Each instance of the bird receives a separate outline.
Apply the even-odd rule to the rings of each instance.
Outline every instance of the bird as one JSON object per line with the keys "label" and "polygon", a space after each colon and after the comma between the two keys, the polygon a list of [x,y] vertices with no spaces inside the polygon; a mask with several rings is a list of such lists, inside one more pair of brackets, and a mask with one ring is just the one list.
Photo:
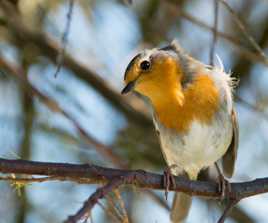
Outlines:
{"label": "bird", "polygon": [[[222,63],[220,60],[220,66],[215,66],[207,65],[192,57],[179,44],[176,40],[161,48],[146,49],[136,55],[129,63],[125,71],[124,78],[125,85],[121,93],[125,94],[132,91],[142,97],[146,102],[150,108],[155,129],[159,137],[163,157],[170,168],[171,174],[175,176],[185,176],[191,180],[197,180],[200,171],[209,167],[220,164],[222,169],[219,174],[228,182],[225,177],[231,178],[233,176],[237,154],[238,144],[238,123],[233,101],[233,91],[236,81],[229,73],[224,72]],[[181,192],[176,192],[173,201],[170,216],[171,222],[175,223],[184,222],[188,215],[192,200],[191,196]]]}

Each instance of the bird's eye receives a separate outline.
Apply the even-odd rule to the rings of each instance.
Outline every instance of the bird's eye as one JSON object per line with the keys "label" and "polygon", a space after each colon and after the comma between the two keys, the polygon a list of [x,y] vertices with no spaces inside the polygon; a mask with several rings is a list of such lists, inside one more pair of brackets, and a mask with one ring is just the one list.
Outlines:
{"label": "bird's eye", "polygon": [[144,71],[148,70],[149,69],[151,65],[149,61],[145,60],[141,62],[140,65],[140,69]]}

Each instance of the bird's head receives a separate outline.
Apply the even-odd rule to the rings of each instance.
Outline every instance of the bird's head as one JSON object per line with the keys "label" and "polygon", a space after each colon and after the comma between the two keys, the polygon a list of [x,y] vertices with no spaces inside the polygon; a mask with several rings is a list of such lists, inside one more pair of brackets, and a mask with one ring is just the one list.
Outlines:
{"label": "bird's head", "polygon": [[219,91],[214,81],[205,65],[189,56],[184,52],[177,43],[172,42],[171,44],[163,48],[149,50],[145,50],[133,58],[127,67],[124,79],[126,85],[122,91],[122,94],[134,91],[148,98],[152,105],[158,120],[165,126],[171,129],[174,129],[180,132],[187,131],[192,121],[196,119],[204,123],[209,123],[217,110],[219,109]]}
{"label": "bird's head", "polygon": [[125,86],[121,93],[124,94],[129,92],[133,90],[134,91],[150,99],[154,104],[166,99],[168,94],[169,96],[173,95],[177,98],[183,100],[183,92],[182,94],[183,85],[186,83],[187,79],[184,73],[184,69],[186,65],[186,56],[182,50],[177,43],[172,42],[171,44],[163,48],[156,49],[146,50],[138,54],[131,60],[126,69],[124,79],[126,85]]}

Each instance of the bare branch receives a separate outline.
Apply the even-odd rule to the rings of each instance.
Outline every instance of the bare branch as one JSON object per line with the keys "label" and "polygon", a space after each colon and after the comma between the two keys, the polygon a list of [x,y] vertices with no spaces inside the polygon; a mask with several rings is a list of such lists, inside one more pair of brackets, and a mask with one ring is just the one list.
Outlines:
{"label": "bare branch", "polygon": [[62,181],[62,178],[60,177],[51,177],[53,176],[45,177],[36,177],[38,178],[32,177],[26,177],[28,178],[22,177],[17,177],[12,175],[10,176],[0,176],[0,181],[8,181],[12,183],[18,183],[22,184],[37,183],[37,182],[40,183],[50,181]]}
{"label": "bare branch", "polygon": [[225,209],[222,215],[218,221],[218,223],[224,223],[224,222],[234,206],[240,201],[238,200],[230,200],[228,203],[228,204]]}
{"label": "bare branch", "polygon": [[120,186],[124,184],[127,184],[132,181],[135,180],[135,174],[127,174],[129,175],[118,177],[120,178],[115,178],[113,179],[104,186],[96,190],[89,198],[84,204],[82,208],[74,215],[69,217],[68,218],[66,221],[63,222],[68,223],[75,223],[79,221],[80,220],[87,220],[87,219],[90,215],[91,211],[93,208],[98,202],[98,200],[106,196],[106,195]]}
{"label": "bare branch", "polygon": [[119,190],[116,190],[115,189],[114,194],[119,204],[120,210],[122,213],[121,212],[122,223],[129,223],[128,213],[127,212],[124,200],[123,199]]}
{"label": "bare branch", "polygon": [[216,44],[217,40],[218,24],[219,5],[219,4],[218,0],[214,0],[214,21],[213,38],[212,43],[210,51],[210,65],[213,66],[214,64],[214,59]]}
{"label": "bare branch", "polygon": [[74,4],[74,0],[69,0],[69,5],[67,15],[67,20],[65,28],[61,39],[61,43],[62,45],[59,53],[56,60],[57,62],[57,67],[54,76],[57,77],[58,73],[59,73],[63,63],[65,52],[65,51],[67,44],[68,40],[68,36],[70,28],[73,11]]}
{"label": "bare branch", "polygon": [[[105,183],[109,182],[114,179],[128,177],[124,179],[123,185],[132,185],[144,189],[150,189],[165,190],[163,183],[163,175],[148,172],[141,170],[129,170],[101,167],[96,165],[86,164],[51,163],[47,162],[40,162],[21,160],[13,160],[0,158],[0,173],[34,175],[57,177],[68,180],[73,181],[81,179],[88,179],[88,184]],[[173,191],[183,192],[193,196],[203,196],[216,199],[221,198],[221,194],[218,190],[218,186],[215,182],[197,181],[191,181],[181,177],[175,177],[176,183],[170,190]],[[256,180],[240,183],[231,183],[230,189],[228,197],[231,199],[240,200],[244,198],[268,192],[268,178],[261,178]],[[130,176],[132,176],[130,180]]]}
{"label": "bare branch", "polygon": [[266,113],[265,112],[263,108],[262,110],[259,106],[252,104],[241,97],[237,95],[235,95],[235,99],[239,102],[246,108],[260,114],[260,116],[266,120],[268,120],[268,114]]}
{"label": "bare branch", "polygon": [[267,63],[268,63],[268,59],[267,57],[261,48],[255,40],[250,34],[243,23],[242,22],[240,18],[239,18],[237,14],[225,0],[216,0],[221,2],[231,14],[234,19],[234,20],[245,37],[251,44],[263,59]]}
{"label": "bare branch", "polygon": [[[96,184],[94,183],[102,184],[106,183],[106,186],[96,191],[86,202],[75,218],[69,218],[74,220],[88,215],[98,200],[114,189],[122,185],[130,185],[145,189],[152,189],[165,190],[165,187],[163,183],[163,175],[151,173],[140,170],[128,170],[107,168],[94,165],[86,164],[81,165],[77,164],[57,163],[39,162],[20,160],[10,160],[0,158],[0,172],[11,174],[37,175],[46,176],[44,179],[51,180],[67,180],[79,183]],[[183,192],[193,196],[204,196],[213,199],[221,199],[221,194],[218,190],[218,186],[215,182],[197,181],[191,181],[181,177],[175,177],[176,183],[170,190],[179,192]],[[231,183],[227,196],[230,201],[239,201],[244,198],[268,192],[268,178],[263,178],[241,183]],[[227,205],[226,214],[228,214],[229,210]],[[34,180],[31,182],[41,182],[38,180]],[[27,181],[27,177],[21,180]],[[7,180],[12,180],[12,178],[7,178]],[[30,179],[36,179],[31,177]]]}
{"label": "bare branch", "polygon": [[[248,59],[252,61],[259,62],[263,63],[264,65],[268,66],[268,62],[266,58],[265,60],[259,53],[252,52],[252,51],[247,49],[244,45],[245,45],[242,41],[230,35],[223,32],[217,31],[217,36],[226,40],[233,44],[243,57]],[[196,25],[201,27],[212,32],[214,32],[214,27],[212,27],[201,21],[197,18],[181,10],[178,11],[181,17]]]}

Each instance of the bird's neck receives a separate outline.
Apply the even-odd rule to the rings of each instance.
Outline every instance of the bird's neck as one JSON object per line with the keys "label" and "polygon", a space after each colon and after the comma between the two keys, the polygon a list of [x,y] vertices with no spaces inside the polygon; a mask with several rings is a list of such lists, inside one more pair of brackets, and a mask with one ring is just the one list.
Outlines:
{"label": "bird's neck", "polygon": [[219,93],[212,80],[206,75],[200,75],[185,89],[180,89],[180,86],[172,86],[176,88],[169,89],[162,93],[156,98],[151,98],[151,102],[153,106],[157,120],[164,126],[168,128],[172,129],[180,133],[183,133],[188,131],[192,122],[194,120],[209,124],[217,111],[219,107]]}

